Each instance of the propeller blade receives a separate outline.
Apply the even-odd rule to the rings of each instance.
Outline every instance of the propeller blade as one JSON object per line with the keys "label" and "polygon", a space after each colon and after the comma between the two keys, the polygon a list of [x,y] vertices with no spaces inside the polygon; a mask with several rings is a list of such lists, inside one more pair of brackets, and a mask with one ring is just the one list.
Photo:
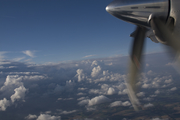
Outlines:
{"label": "propeller blade", "polygon": [[129,77],[126,84],[127,84],[128,94],[128,95],[133,106],[136,111],[138,111],[138,107],[140,104],[136,96],[137,91],[137,87],[136,84],[138,81],[138,75],[141,65],[141,60],[143,48],[145,39],[146,29],[146,28],[139,26],[138,26],[136,30],[133,34],[134,39],[133,44],[131,56],[129,72]]}

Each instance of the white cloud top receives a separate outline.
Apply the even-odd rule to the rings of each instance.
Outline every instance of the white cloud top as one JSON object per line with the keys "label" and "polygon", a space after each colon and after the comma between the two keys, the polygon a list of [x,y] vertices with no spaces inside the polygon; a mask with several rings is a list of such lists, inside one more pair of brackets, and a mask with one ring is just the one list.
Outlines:
{"label": "white cloud top", "polygon": [[114,88],[110,87],[108,90],[107,95],[112,95],[116,93],[116,92]]}
{"label": "white cloud top", "polygon": [[150,107],[154,107],[154,105],[150,103],[146,104],[143,106],[146,108]]}
{"label": "white cloud top", "polygon": [[10,101],[5,98],[2,100],[0,100],[0,111],[5,111],[8,106],[10,106]]}
{"label": "white cloud top", "polygon": [[37,118],[37,116],[36,115],[32,115],[30,114],[26,117],[24,118],[27,120],[29,120]]}
{"label": "white cloud top", "polygon": [[34,51],[27,50],[25,51],[21,51],[28,56],[33,57],[34,57]]}
{"label": "white cloud top", "polygon": [[101,71],[101,67],[100,66],[96,66],[98,67],[94,67],[92,70],[91,75],[93,77],[97,77]]}
{"label": "white cloud top", "polygon": [[91,106],[103,103],[108,102],[110,102],[110,99],[102,95],[100,96],[98,96],[90,100],[89,101],[88,106]]}
{"label": "white cloud top", "polygon": [[37,120],[61,120],[61,116],[53,116],[46,114],[40,114],[40,116],[38,116]]}
{"label": "white cloud top", "polygon": [[102,95],[100,96],[95,97],[90,100],[91,99],[86,99],[79,102],[78,105],[82,106],[85,105],[92,106],[96,105],[107,102],[110,102],[110,99]]}
{"label": "white cloud top", "polygon": [[176,91],[177,89],[177,87],[174,87],[169,90],[171,91]]}
{"label": "white cloud top", "polygon": [[110,107],[125,106],[130,106],[132,104],[128,101],[123,102],[121,101],[116,101],[112,103],[111,102]]}
{"label": "white cloud top", "polygon": [[25,92],[28,90],[23,86],[19,86],[21,87],[17,88],[14,90],[16,92],[11,96],[11,100],[14,104],[15,101],[20,99],[24,99],[25,95]]}
{"label": "white cloud top", "polygon": [[84,80],[85,76],[83,72],[83,69],[79,69],[75,72],[77,72],[76,77],[78,77],[78,82],[80,82]]}

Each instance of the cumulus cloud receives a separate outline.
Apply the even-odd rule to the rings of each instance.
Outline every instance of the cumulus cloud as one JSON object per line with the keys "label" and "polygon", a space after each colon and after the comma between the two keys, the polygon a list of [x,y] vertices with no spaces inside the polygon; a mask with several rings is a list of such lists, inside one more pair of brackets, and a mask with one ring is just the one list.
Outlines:
{"label": "cumulus cloud", "polygon": [[83,91],[87,89],[88,88],[78,88],[78,90]]}
{"label": "cumulus cloud", "polygon": [[40,114],[37,119],[38,120],[61,120],[61,116],[53,116],[46,114]]}
{"label": "cumulus cloud", "polygon": [[90,100],[89,101],[88,106],[91,106],[103,103],[108,102],[110,102],[110,99],[102,95],[100,96],[96,96],[98,97],[93,98]]}
{"label": "cumulus cloud", "polygon": [[112,95],[118,93],[120,89],[122,89],[122,87],[120,87],[119,83],[118,85],[114,85],[102,84],[103,85],[98,85],[102,87],[99,89],[90,89],[89,92],[91,94],[98,94],[103,95],[101,94],[106,95]]}
{"label": "cumulus cloud", "polygon": [[22,81],[22,76],[14,75],[8,75],[6,78],[6,80],[3,87],[1,87],[1,90],[3,90],[8,86],[14,85],[19,86],[24,84],[20,81]]}
{"label": "cumulus cloud", "polygon": [[77,94],[79,96],[86,95],[86,93],[83,93],[81,92]]}
{"label": "cumulus cloud", "polygon": [[30,114],[24,118],[27,120],[29,120],[37,118],[37,116],[36,115],[32,115]]}
{"label": "cumulus cloud", "polygon": [[172,81],[172,79],[168,79],[170,80],[165,80],[165,83],[171,83]]}
{"label": "cumulus cloud", "polygon": [[91,99],[86,99],[79,102],[78,105],[83,106],[84,105],[88,105],[89,107],[92,106],[103,103],[108,102],[110,102],[110,99],[102,95],[100,96],[95,97],[90,100]]}
{"label": "cumulus cloud", "polygon": [[87,98],[88,97],[82,97],[77,99],[79,101],[81,101]]}
{"label": "cumulus cloud", "polygon": [[70,111],[63,111],[59,114],[66,114],[64,115],[71,114],[77,112],[77,110],[74,110]]}
{"label": "cumulus cloud", "polygon": [[112,107],[122,106],[122,101],[116,101],[112,103],[111,102],[110,107]]}
{"label": "cumulus cloud", "polygon": [[88,104],[89,103],[89,99],[87,99],[80,101],[78,104],[78,105],[83,106]]}
{"label": "cumulus cloud", "polygon": [[92,69],[91,75],[92,77],[96,77],[100,74],[101,70],[101,67],[99,66],[95,67]]}
{"label": "cumulus cloud", "polygon": [[176,91],[177,89],[177,87],[174,87],[169,90],[171,91]]}
{"label": "cumulus cloud", "polygon": [[92,66],[93,66],[96,65],[94,66],[98,65],[98,62],[96,60],[94,60],[91,65]]}
{"label": "cumulus cloud", "polygon": [[19,86],[21,87],[17,88],[14,90],[16,92],[11,96],[11,100],[13,103],[17,100],[24,99],[25,95],[25,92],[28,90],[23,86]]}
{"label": "cumulus cloud", "polygon": [[150,103],[146,104],[143,106],[146,108],[150,107],[154,107],[154,105]]}
{"label": "cumulus cloud", "polygon": [[137,93],[138,98],[139,97],[141,97],[145,96],[145,93],[144,92],[141,92]]}
{"label": "cumulus cloud", "polygon": [[142,85],[142,88],[149,88],[150,86],[150,84],[146,84],[146,83]]}
{"label": "cumulus cloud", "polygon": [[112,95],[116,93],[116,92],[114,88],[110,87],[108,90],[107,95]]}
{"label": "cumulus cloud", "polygon": [[78,82],[80,82],[84,80],[85,76],[83,72],[83,69],[79,69],[75,72],[77,72],[76,77],[78,77]]}
{"label": "cumulus cloud", "polygon": [[128,101],[124,102],[123,101],[122,106],[130,106],[132,104]]}
{"label": "cumulus cloud", "polygon": [[121,101],[116,101],[112,103],[111,102],[110,107],[125,106],[126,106],[126,107],[131,105],[132,104],[128,101],[123,102]]}
{"label": "cumulus cloud", "polygon": [[104,76],[109,75],[109,71],[107,70],[102,72],[104,73],[103,74]]}
{"label": "cumulus cloud", "polygon": [[[22,86],[23,85],[23,81],[22,83],[23,79],[25,81],[33,81],[45,79],[48,77],[41,75],[31,75],[27,76],[27,75],[24,76],[20,75],[22,76],[18,75],[7,75],[6,80],[4,83],[4,84],[1,88],[0,90],[2,91],[3,90],[11,88],[15,86],[18,87],[18,86]],[[20,72],[18,73],[14,72],[16,73],[11,72],[8,74],[32,74],[29,72]]]}
{"label": "cumulus cloud", "polygon": [[159,94],[160,92],[161,91],[157,90],[156,89],[155,94]]}
{"label": "cumulus cloud", "polygon": [[28,56],[32,57],[36,57],[34,55],[35,52],[33,51],[27,50],[25,51],[21,51]]}
{"label": "cumulus cloud", "polygon": [[126,89],[122,90],[124,91],[119,91],[118,94],[120,95],[124,95],[128,93],[128,90]]}
{"label": "cumulus cloud", "polygon": [[8,106],[10,106],[10,101],[5,98],[2,100],[0,100],[0,111],[5,111]]}
{"label": "cumulus cloud", "polygon": [[150,101],[154,98],[146,97],[148,98],[143,98],[143,100],[148,101]]}

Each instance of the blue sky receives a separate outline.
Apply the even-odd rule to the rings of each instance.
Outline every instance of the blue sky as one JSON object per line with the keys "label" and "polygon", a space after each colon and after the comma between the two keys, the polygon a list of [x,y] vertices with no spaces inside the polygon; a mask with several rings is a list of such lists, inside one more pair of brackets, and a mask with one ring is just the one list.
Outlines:
{"label": "blue sky", "polygon": [[[128,23],[122,21],[112,16],[104,10],[105,8],[112,0],[67,0],[0,0],[0,5],[0,59],[6,59],[20,61],[25,62],[27,61],[37,63],[57,62],[61,61],[76,60],[95,58],[107,57],[119,55],[128,55],[131,44],[132,38],[129,37],[130,33],[132,33],[135,28],[135,26]],[[161,47],[157,44],[154,43],[147,39],[147,45],[146,52],[157,52],[161,51]]]}

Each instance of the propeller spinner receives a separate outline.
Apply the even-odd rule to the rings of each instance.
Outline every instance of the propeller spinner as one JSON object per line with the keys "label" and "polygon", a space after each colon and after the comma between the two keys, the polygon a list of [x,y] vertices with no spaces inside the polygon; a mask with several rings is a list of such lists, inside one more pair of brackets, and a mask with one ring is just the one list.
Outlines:
{"label": "propeller spinner", "polygon": [[[141,57],[143,52],[143,48],[147,30],[151,30],[152,29],[157,38],[167,42],[171,47],[177,51],[177,46],[174,44],[175,38],[174,41],[170,41],[169,38],[172,37],[171,33],[168,28],[165,21],[169,20],[168,19],[170,9],[170,5],[169,0],[115,0],[107,6],[106,9],[107,12],[116,17],[127,22],[137,25],[136,31],[131,34],[131,35],[134,39],[132,48],[131,53],[131,57],[129,71],[129,76],[127,81],[126,82],[126,86],[127,84],[129,98],[135,110],[138,111],[138,106],[139,108],[140,104],[136,96],[137,91],[137,87],[136,84],[138,81],[138,75],[141,65]],[[165,38],[161,35],[163,35],[166,34]]]}

